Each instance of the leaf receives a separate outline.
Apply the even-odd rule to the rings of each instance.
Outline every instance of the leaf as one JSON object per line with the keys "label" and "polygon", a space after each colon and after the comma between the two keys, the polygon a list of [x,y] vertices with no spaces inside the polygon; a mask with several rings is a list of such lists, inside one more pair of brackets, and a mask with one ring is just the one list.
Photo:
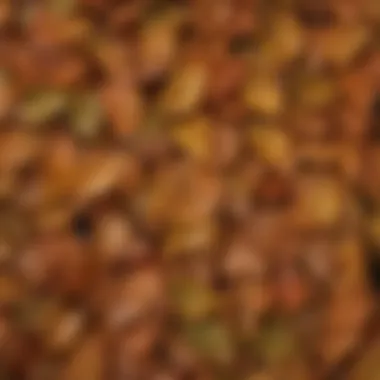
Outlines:
{"label": "leaf", "polygon": [[191,157],[198,161],[207,160],[210,156],[211,152],[210,147],[210,140],[212,127],[210,122],[207,118],[199,117],[192,120],[179,124],[172,131],[172,137],[176,144]]}
{"label": "leaf", "polygon": [[62,92],[48,91],[41,91],[43,92],[36,93],[30,98],[25,101],[21,106],[21,109],[19,110],[22,120],[33,125],[42,123],[47,121],[56,114],[60,112],[66,107],[68,98],[66,93]]}
{"label": "leaf", "polygon": [[233,358],[234,352],[233,342],[230,335],[226,327],[215,321],[208,322],[205,322],[189,325],[185,331],[185,335],[190,345],[202,356],[207,359],[219,364],[229,364]]}
{"label": "leaf", "polygon": [[99,134],[102,123],[105,119],[105,114],[100,101],[99,97],[95,94],[90,93],[81,96],[75,99],[75,106],[72,112],[72,120],[74,132],[82,137],[87,138],[91,138],[95,137]]}
{"label": "leaf", "polygon": [[103,365],[102,358],[103,354],[101,341],[99,336],[92,336],[87,339],[76,353],[72,357],[71,361],[64,370],[60,379],[63,380],[101,380],[103,375],[102,366]]}
{"label": "leaf", "polygon": [[266,362],[271,366],[275,366],[282,363],[288,359],[293,353],[297,351],[296,337],[290,327],[279,323],[275,323],[262,330],[256,342],[259,351],[262,355],[265,362]]}
{"label": "leaf", "polygon": [[183,317],[189,320],[199,320],[209,315],[217,307],[217,300],[216,296],[211,289],[205,287],[198,283],[191,283],[189,282],[180,284],[176,283],[173,293],[173,300],[175,305]]}
{"label": "leaf", "polygon": [[350,377],[349,375],[349,380],[376,380],[380,379],[380,339],[377,340],[370,349],[367,350],[362,359],[354,368]]}
{"label": "leaf", "polygon": [[75,9],[77,4],[77,0],[50,0],[48,6],[51,11],[58,14],[59,15],[70,15]]}

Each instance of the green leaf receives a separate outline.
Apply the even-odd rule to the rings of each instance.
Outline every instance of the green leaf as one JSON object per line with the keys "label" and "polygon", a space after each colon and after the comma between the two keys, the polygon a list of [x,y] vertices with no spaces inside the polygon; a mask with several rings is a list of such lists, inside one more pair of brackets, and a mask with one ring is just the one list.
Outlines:
{"label": "green leaf", "polygon": [[210,315],[215,309],[217,305],[217,296],[212,290],[198,283],[190,282],[186,282],[178,283],[176,282],[173,287],[172,298],[174,306],[186,320],[199,320]]}
{"label": "green leaf", "polygon": [[276,323],[263,329],[260,334],[256,342],[258,351],[263,357],[264,361],[271,365],[276,365],[285,361],[297,351],[297,346],[296,337],[292,329],[284,324]]}
{"label": "green leaf", "polygon": [[71,116],[72,118],[72,125],[75,133],[82,137],[87,138],[91,138],[95,137],[99,134],[102,124],[105,119],[105,114],[103,109],[99,98],[97,94],[93,93],[82,95],[76,98],[74,107],[73,107]]}
{"label": "green leaf", "polygon": [[19,112],[23,121],[35,125],[40,124],[47,121],[56,114],[64,110],[67,105],[68,99],[67,94],[63,92],[53,91],[42,91],[32,95],[31,97],[24,101]]}
{"label": "green leaf", "polygon": [[200,323],[188,325],[185,331],[185,337],[188,342],[201,356],[218,364],[229,364],[233,358],[234,352],[234,348],[232,338],[227,328],[217,321],[206,321]]}

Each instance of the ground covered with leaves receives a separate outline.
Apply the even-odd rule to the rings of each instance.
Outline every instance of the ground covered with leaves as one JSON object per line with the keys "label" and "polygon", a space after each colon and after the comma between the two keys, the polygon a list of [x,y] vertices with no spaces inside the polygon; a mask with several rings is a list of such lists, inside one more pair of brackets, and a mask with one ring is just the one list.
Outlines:
{"label": "ground covered with leaves", "polygon": [[0,0],[0,380],[376,380],[380,375],[380,321],[377,303],[380,281],[380,0]]}

